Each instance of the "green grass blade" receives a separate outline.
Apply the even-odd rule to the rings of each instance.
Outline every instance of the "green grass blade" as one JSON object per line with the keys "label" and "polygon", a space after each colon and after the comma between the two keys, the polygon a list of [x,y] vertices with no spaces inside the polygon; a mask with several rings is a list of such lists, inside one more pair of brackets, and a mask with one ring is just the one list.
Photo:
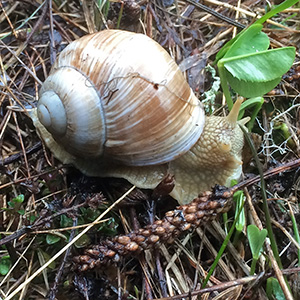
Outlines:
{"label": "green grass blade", "polygon": [[290,7],[300,1],[298,0],[286,0],[267,13],[255,22],[254,24],[262,24],[269,19],[275,15]]}
{"label": "green grass blade", "polygon": [[204,281],[202,285],[202,288],[206,288],[205,287],[210,277],[214,271],[218,263],[226,248],[235,229],[236,224],[238,220],[239,215],[241,212],[244,206],[245,205],[241,205],[239,210],[230,229],[230,230],[225,239],[214,261]]}

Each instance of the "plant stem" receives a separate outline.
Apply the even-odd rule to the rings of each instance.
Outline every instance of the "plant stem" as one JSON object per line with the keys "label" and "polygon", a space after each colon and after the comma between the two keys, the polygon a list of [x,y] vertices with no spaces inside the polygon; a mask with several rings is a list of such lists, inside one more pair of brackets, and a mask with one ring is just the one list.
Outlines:
{"label": "plant stem", "polygon": [[254,275],[256,267],[257,261],[257,259],[253,257],[251,265],[250,275]]}
{"label": "plant stem", "polygon": [[271,224],[271,219],[268,205],[267,200],[266,190],[264,178],[261,164],[254,146],[244,126],[240,126],[240,127],[244,133],[245,138],[247,142],[250,147],[257,167],[259,172],[260,178],[261,190],[261,194],[263,202],[263,209],[265,214],[266,222],[266,227],[268,232],[268,236],[270,240],[271,244],[271,247],[279,267],[282,269],[282,265],[279,254],[275,238],[273,232]]}
{"label": "plant stem", "polygon": [[230,93],[226,78],[224,63],[221,58],[221,60],[218,62],[218,66],[219,74],[221,82],[221,86],[223,90],[228,107],[229,111],[232,109],[233,105],[233,102]]}
{"label": "plant stem", "polygon": [[[298,243],[299,245],[300,243],[300,239],[298,227],[297,222],[295,218],[294,214],[291,207],[289,203],[288,203],[290,210],[290,215],[292,222],[293,228],[295,239]],[[300,251],[298,248],[298,267],[300,264]]]}
{"label": "plant stem", "polygon": [[235,229],[236,224],[238,220],[240,214],[244,206],[245,205],[241,205],[237,215],[236,216],[228,234],[225,239],[210,269],[203,283],[201,288],[205,288],[206,285],[210,277],[214,271],[218,263],[226,248]]}

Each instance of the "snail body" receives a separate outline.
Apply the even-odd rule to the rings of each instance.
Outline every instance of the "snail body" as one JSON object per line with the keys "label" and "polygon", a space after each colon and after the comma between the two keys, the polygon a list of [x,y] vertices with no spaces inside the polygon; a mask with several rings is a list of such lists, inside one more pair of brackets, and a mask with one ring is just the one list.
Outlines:
{"label": "snail body", "polygon": [[185,80],[179,68],[166,51],[156,42],[144,35],[115,30],[107,30],[78,39],[64,49],[53,66],[49,75],[41,87],[37,108],[32,111],[31,116],[39,134],[57,158],[65,164],[72,164],[88,176],[121,177],[142,188],[155,188],[167,174],[174,175],[176,185],[170,194],[181,203],[187,203],[197,196],[199,192],[208,189],[215,184],[229,184],[231,179],[240,177],[241,171],[241,152],[243,145],[243,135],[238,125],[237,116],[241,101],[237,101],[233,109],[227,117],[205,117],[203,108]]}

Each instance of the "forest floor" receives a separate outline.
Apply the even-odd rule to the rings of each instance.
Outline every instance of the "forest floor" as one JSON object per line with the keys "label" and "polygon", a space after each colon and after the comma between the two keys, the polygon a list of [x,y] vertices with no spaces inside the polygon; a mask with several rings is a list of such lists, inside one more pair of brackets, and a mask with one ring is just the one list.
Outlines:
{"label": "forest floor", "polygon": [[[274,89],[264,96],[264,104],[259,112],[251,134],[257,146],[258,157],[264,172],[281,166],[281,172],[266,179],[264,184],[257,182],[243,185],[244,210],[224,252],[219,252],[233,223],[238,206],[234,203],[226,214],[191,230],[185,230],[184,208],[179,208],[172,212],[172,219],[179,218],[182,226],[175,236],[173,243],[165,244],[162,239],[157,247],[124,257],[120,255],[119,261],[92,268],[93,261],[87,256],[79,256],[93,244],[104,245],[103,255],[110,256],[109,245],[116,246],[117,242],[130,248],[131,238],[115,238],[110,242],[106,240],[162,219],[167,211],[174,210],[178,204],[168,196],[161,197],[151,191],[135,189],[128,195],[131,185],[122,180],[90,178],[69,166],[62,165],[41,142],[27,112],[36,106],[40,87],[59,53],[72,41],[84,35],[106,29],[120,29],[147,34],[165,48],[180,67],[200,101],[216,86],[212,102],[208,106],[209,112],[220,115],[228,113],[216,75],[206,65],[216,69],[213,63],[218,52],[225,43],[281,1],[233,0],[226,1],[206,0],[197,1],[157,0],[136,2],[132,0],[117,1],[69,0],[26,0],[20,1],[0,0],[0,145],[1,149],[0,166],[0,299],[119,299],[300,299],[300,244],[297,224],[300,224],[299,202],[300,188],[300,172],[298,159],[300,155],[300,72],[299,57],[300,35],[300,5],[296,5],[273,17],[271,22],[265,22],[263,31],[269,36],[272,48],[294,46],[297,50],[296,59],[291,69]],[[260,229],[267,228],[268,216],[276,240],[264,239],[262,231],[256,232],[256,242],[250,241],[246,230],[251,223]],[[251,153],[244,153],[244,179],[256,177],[260,173]],[[253,275],[251,269],[253,248],[259,239],[265,240]],[[217,256],[218,251],[221,255],[204,289],[203,283]],[[78,258],[93,269],[86,272],[78,272]],[[214,210],[211,201],[206,210],[209,219]],[[264,191],[267,198],[268,212],[263,201]],[[215,196],[222,199],[226,190]],[[147,225],[149,230],[155,231],[154,225]],[[278,249],[279,256],[274,251],[274,247]],[[167,224],[164,230],[172,225]]]}

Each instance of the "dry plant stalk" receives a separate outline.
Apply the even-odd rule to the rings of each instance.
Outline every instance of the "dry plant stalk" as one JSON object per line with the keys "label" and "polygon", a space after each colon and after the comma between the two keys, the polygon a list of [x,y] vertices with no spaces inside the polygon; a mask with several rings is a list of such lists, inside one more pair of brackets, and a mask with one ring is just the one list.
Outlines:
{"label": "dry plant stalk", "polygon": [[180,206],[173,210],[166,213],[163,219],[154,221],[154,223],[125,235],[119,235],[113,238],[102,241],[97,245],[94,245],[88,249],[85,249],[84,254],[73,258],[75,264],[75,268],[80,271],[86,271],[105,264],[112,263],[118,263],[123,256],[140,254],[143,251],[157,247],[163,243],[171,243],[180,235],[184,232],[194,229],[214,219],[220,213],[228,212],[232,204],[232,192],[229,192],[227,188],[220,186],[216,186],[213,190],[202,193],[189,204]]}

